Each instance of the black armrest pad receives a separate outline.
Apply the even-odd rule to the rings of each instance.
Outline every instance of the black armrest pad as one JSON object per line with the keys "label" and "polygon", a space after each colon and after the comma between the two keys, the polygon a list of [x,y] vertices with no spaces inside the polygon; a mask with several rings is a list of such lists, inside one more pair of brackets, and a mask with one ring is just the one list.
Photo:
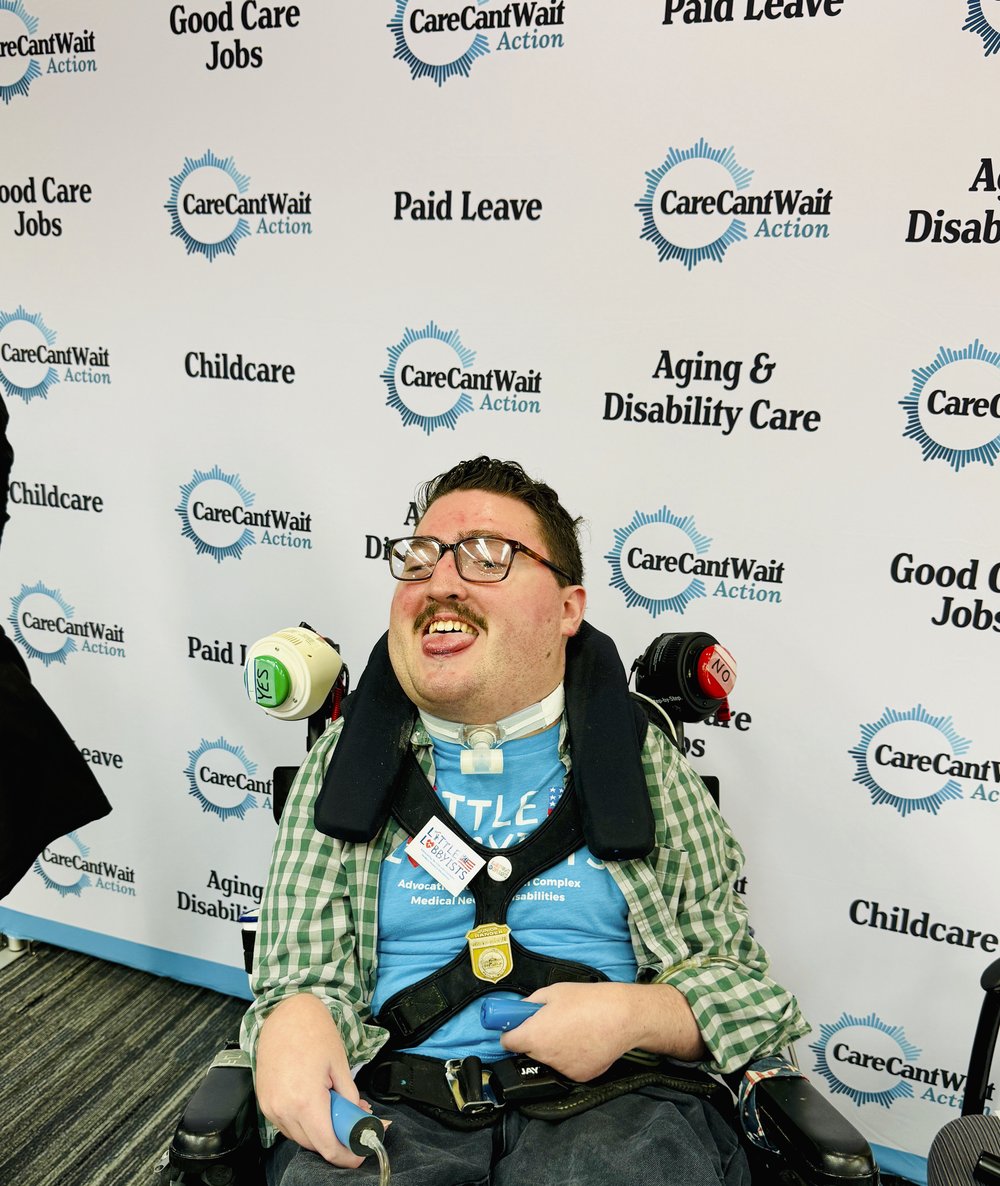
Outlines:
{"label": "black armrest pad", "polygon": [[785,1155],[793,1168],[811,1183],[851,1183],[857,1186],[874,1186],[878,1181],[878,1170],[869,1144],[856,1128],[805,1078],[775,1077],[758,1081],[755,1091],[758,1110],[766,1135]]}
{"label": "black armrest pad", "polygon": [[996,960],[983,972],[980,983],[984,994],[973,1042],[962,1107],[962,1115],[983,1114],[990,1087],[990,1073],[1000,1029],[1000,960]]}
{"label": "black armrest pad", "polygon": [[1000,960],[996,960],[983,972],[981,979],[981,986],[985,992],[996,992],[1000,991]]}
{"label": "black armrest pad", "polygon": [[188,1103],[170,1145],[170,1162],[177,1168],[197,1172],[208,1162],[227,1159],[257,1139],[257,1117],[251,1069],[242,1065],[213,1065]]}

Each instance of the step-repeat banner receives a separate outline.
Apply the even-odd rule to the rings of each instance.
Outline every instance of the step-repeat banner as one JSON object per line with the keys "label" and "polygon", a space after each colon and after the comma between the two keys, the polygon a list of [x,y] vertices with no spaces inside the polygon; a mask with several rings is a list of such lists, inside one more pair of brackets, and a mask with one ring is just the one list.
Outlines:
{"label": "step-repeat banner", "polygon": [[[615,637],[627,666],[662,632],[696,629],[715,633],[740,663],[731,722],[691,728],[687,747],[698,769],[721,776],[723,807],[748,852],[743,890],[781,978],[796,988],[815,1028],[797,1051],[804,1067],[873,1141],[887,1166],[920,1179],[932,1135],[957,1112],[984,967],[1000,955],[1000,743],[996,723],[1000,612],[997,455],[1000,450],[999,204],[1000,5],[992,0],[509,0],[317,0],[120,4],[0,0],[0,380],[16,456],[0,574],[3,623],[113,803],[112,815],[51,844],[0,908],[0,928],[244,994],[236,918],[259,901],[272,836],[271,769],[301,760],[305,728],[264,717],[243,696],[240,663],[256,638],[303,619],[337,641],[355,674],[386,624],[391,587],[382,542],[412,527],[417,483],[479,452],[516,459],[557,487],[572,512],[584,516],[590,620]],[[3,793],[45,797],[43,754],[35,783]]]}

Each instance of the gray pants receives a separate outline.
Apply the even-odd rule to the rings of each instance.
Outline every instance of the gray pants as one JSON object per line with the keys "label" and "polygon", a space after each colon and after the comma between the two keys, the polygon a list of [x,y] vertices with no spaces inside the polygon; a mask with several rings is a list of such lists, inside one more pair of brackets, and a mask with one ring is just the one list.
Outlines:
{"label": "gray pants", "polygon": [[[558,1123],[528,1119],[511,1110],[494,1126],[467,1133],[454,1131],[407,1106],[374,1106],[375,1115],[394,1121],[384,1138],[395,1186],[632,1186],[750,1186],[750,1173],[734,1132],[716,1110],[696,1097],[661,1088],[651,1088],[613,1100]],[[267,1186],[357,1186],[378,1181],[377,1160],[373,1154],[358,1170],[340,1169],[283,1138],[270,1153]]]}

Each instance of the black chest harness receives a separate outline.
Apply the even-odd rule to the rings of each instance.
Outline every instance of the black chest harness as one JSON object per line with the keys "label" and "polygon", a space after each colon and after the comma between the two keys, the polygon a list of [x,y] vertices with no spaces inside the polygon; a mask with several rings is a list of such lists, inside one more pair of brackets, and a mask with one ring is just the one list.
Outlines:
{"label": "black chest harness", "polygon": [[[522,843],[502,850],[511,870],[507,879],[494,881],[484,869],[467,886],[475,901],[475,928],[487,923],[504,924],[509,906],[519,889],[540,873],[558,863],[584,845],[584,835],[576,797],[569,784],[553,813]],[[415,1046],[468,1003],[496,988],[497,984],[476,977],[469,951],[464,948],[445,966],[387,1000],[374,1021],[390,1031],[389,1048]],[[556,981],[593,981],[607,978],[601,972],[577,962],[561,960],[531,951],[511,936],[512,970],[499,981],[499,987],[525,995]],[[392,815],[413,837],[440,807],[440,802],[414,759],[401,795],[393,802]],[[453,819],[450,825],[477,854],[488,862],[497,852],[475,842]]]}
{"label": "black chest harness", "polygon": [[[509,877],[495,881],[483,869],[467,886],[475,901],[475,925],[503,924],[511,901],[524,884],[586,845],[597,858],[617,860],[646,856],[653,848],[653,819],[640,757],[647,723],[644,711],[629,697],[624,670],[612,641],[585,623],[568,645],[564,683],[567,719],[573,748],[573,770],[560,801],[550,816],[519,844],[502,850],[510,866]],[[386,637],[377,643],[355,694],[345,704],[343,730],[335,748],[314,813],[318,830],[346,841],[366,842],[376,837],[391,815],[412,837],[441,809],[440,801],[419,766],[409,746],[417,711],[403,693],[389,661]],[[476,978],[468,952],[463,950],[450,963],[387,1000],[375,1022],[390,1031],[389,1048],[415,1046],[472,1000],[495,989],[495,983]],[[533,953],[511,937],[512,969],[499,986],[526,995],[554,981],[593,981],[607,978],[589,966]],[[473,840],[453,819],[448,823],[486,863],[497,853]]]}
{"label": "black chest harness", "polygon": [[[511,870],[503,880],[493,880],[484,868],[466,886],[475,901],[475,926],[502,922],[519,888],[585,845],[600,860],[622,860],[645,857],[654,846],[653,818],[641,757],[648,720],[642,707],[629,695],[626,676],[613,641],[586,623],[568,644],[564,682],[567,723],[572,745],[573,769],[557,808],[522,843],[502,850]],[[315,809],[315,826],[323,833],[348,842],[365,843],[375,838],[391,816],[413,837],[442,806],[415,758],[410,743],[417,712],[400,687],[390,663],[385,635],[375,647],[355,693],[344,704],[344,726],[333,753]],[[524,1110],[552,1117],[600,1102],[589,1084],[583,1104],[573,1086],[548,1069],[523,1058],[507,1059],[481,1072],[478,1058],[442,1063],[422,1056],[389,1053],[364,1070],[365,1089],[383,1100],[406,1098],[452,1124],[478,1123],[506,1096]],[[470,1002],[499,988],[526,995],[557,981],[593,982],[607,978],[595,968],[531,951],[511,936],[512,969],[497,984],[476,977],[467,949],[435,972],[387,999],[374,1022],[389,1031],[387,1053],[417,1045]],[[659,1058],[637,1067],[634,1060],[603,1089],[613,1095],[634,1088],[637,1074],[643,1083],[666,1082]],[[487,863],[498,851],[479,845],[451,818],[448,825]],[[686,1091],[691,1078],[680,1071]]]}

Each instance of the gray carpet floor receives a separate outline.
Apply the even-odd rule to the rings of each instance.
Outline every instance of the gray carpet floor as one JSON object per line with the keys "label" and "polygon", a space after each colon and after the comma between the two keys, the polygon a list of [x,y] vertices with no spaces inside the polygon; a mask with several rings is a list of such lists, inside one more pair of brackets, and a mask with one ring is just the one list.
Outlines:
{"label": "gray carpet floor", "polygon": [[247,1002],[59,949],[39,946],[0,969],[0,1186],[152,1186],[156,1162],[164,1150],[185,1104],[225,1039],[235,1035]]}

